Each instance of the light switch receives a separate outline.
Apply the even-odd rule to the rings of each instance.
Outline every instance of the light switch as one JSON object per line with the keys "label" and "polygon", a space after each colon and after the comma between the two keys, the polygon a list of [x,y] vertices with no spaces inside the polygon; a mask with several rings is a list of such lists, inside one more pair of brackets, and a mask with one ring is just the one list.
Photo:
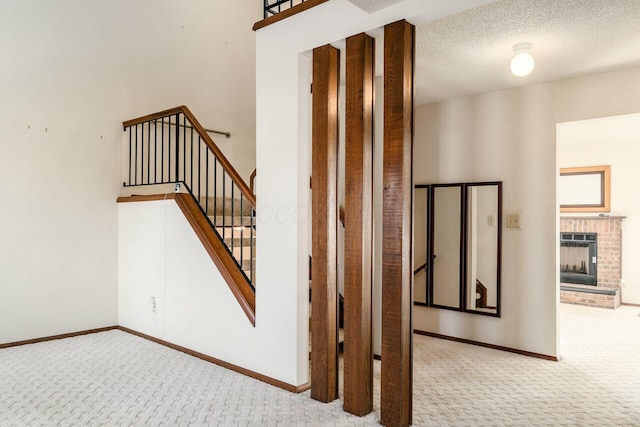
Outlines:
{"label": "light switch", "polygon": [[506,228],[514,228],[519,229],[520,227],[520,217],[519,213],[507,213],[506,216]]}
{"label": "light switch", "polygon": [[489,214],[491,215],[487,215],[487,225],[491,226],[495,226],[496,224],[496,215],[494,214]]}

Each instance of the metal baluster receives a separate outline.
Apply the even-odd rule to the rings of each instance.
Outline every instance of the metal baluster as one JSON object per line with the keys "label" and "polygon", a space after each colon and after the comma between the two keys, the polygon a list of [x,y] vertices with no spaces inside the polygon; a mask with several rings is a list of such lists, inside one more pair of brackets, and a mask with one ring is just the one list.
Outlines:
{"label": "metal baluster", "polygon": [[180,137],[179,126],[180,120],[179,122],[180,113],[176,113],[176,120],[175,133],[176,139],[175,156],[176,154],[175,163],[175,182],[179,182],[179,145]]}
{"label": "metal baluster", "polygon": [[190,177],[191,175],[190,182],[190,187],[192,188],[192,192],[194,190],[193,171],[193,160],[194,156],[193,149],[193,127],[191,127],[190,136]]}
{"label": "metal baluster", "polygon": [[138,179],[137,169],[138,163],[138,126],[136,123],[135,128],[135,133],[136,131],[135,138],[135,155],[134,172],[134,176],[135,180],[134,181],[134,185],[138,184],[137,178]]}
{"label": "metal baluster", "polygon": [[226,172],[223,168],[222,177],[222,219],[223,241],[224,241],[226,233],[226,206],[225,208],[226,200]]}
{"label": "metal baluster", "polygon": [[[214,163],[213,168],[214,166],[213,177],[214,195],[213,199],[214,207],[214,213],[217,212],[217,164],[217,160],[214,156]],[[207,189],[208,187],[208,180],[207,182]]]}
{"label": "metal baluster", "polygon": [[163,184],[164,182],[164,171],[165,167],[164,162],[164,150],[165,152],[164,145],[164,118],[165,117],[161,118],[161,180]]}
{"label": "metal baluster", "polygon": [[150,174],[151,168],[151,138],[152,134],[151,129],[151,121],[148,121],[147,124],[147,183],[150,184],[151,182],[151,172]]}
{"label": "metal baluster", "polygon": [[128,128],[129,136],[129,170],[128,185],[131,185],[132,164],[132,131],[131,127]]}
{"label": "metal baluster", "polygon": [[[235,211],[234,209],[235,205],[234,192],[234,188],[235,186],[233,180],[231,183],[231,252],[233,255],[234,243],[235,219]],[[242,259],[240,259],[240,264],[242,267]]]}
{"label": "metal baluster", "polygon": [[[206,145],[205,146],[205,192],[207,212],[208,212],[208,202],[209,198],[208,195],[208,191],[209,185],[208,187],[209,177],[209,151]],[[215,200],[214,202],[214,211],[213,216],[215,221],[216,212],[215,211]]]}
{"label": "metal baluster", "polygon": [[175,167],[172,166],[172,161],[171,156],[175,154],[172,153],[175,151],[171,146],[173,137],[172,134],[172,129],[173,129],[170,116],[168,117],[167,124],[168,144],[167,151],[168,171],[167,169],[168,181],[166,182],[170,183],[173,182],[172,175],[175,171]]}
{"label": "metal baluster", "polygon": [[254,240],[254,234],[253,219],[255,211],[254,212],[253,206],[250,211],[250,258],[251,262],[250,277],[250,281],[255,290],[255,286],[253,285],[254,281],[254,277],[253,260],[254,256],[253,252]]}
{"label": "metal baluster", "polygon": [[[200,202],[201,198],[201,187],[202,187],[201,183],[202,179],[201,174],[201,154],[202,150],[201,143],[201,138],[202,137],[198,136],[198,199]],[[205,209],[205,212],[208,216],[208,210]],[[214,224],[215,222],[215,217],[214,219]]]}
{"label": "metal baluster", "polygon": [[157,167],[158,169],[157,162],[157,121],[154,121],[154,183],[157,183]]}
{"label": "metal baluster", "polygon": [[144,132],[144,123],[140,124],[141,135],[140,146],[140,184],[143,185],[144,183],[144,163],[145,165],[144,158],[144,141],[145,137]]}
{"label": "metal baluster", "polygon": [[[244,258],[244,244],[243,237],[244,225],[243,198],[243,194],[241,191],[240,198],[240,241],[239,239],[240,245],[240,255],[241,263]],[[250,261],[250,267],[251,265],[251,259]]]}
{"label": "metal baluster", "polygon": [[183,114],[183,181],[186,181],[186,163],[187,165],[186,158],[186,141],[187,143],[186,134],[186,128],[187,130],[186,123],[186,118]]}

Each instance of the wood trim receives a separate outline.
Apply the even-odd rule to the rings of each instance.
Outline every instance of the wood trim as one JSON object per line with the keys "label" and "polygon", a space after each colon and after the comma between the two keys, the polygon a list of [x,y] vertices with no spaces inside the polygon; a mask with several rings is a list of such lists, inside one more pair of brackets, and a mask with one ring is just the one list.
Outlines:
{"label": "wood trim", "polygon": [[420,335],[453,341],[468,344],[475,345],[492,349],[504,351],[541,359],[556,362],[560,360],[557,357],[513,348],[502,346],[485,343],[477,341],[460,338],[414,329],[414,333]]}
{"label": "wood trim", "polygon": [[165,194],[142,195],[138,195],[126,196],[118,197],[117,202],[120,203],[139,202],[154,201],[167,200],[171,200],[175,199],[176,193],[167,193]]}
{"label": "wood trim", "polygon": [[560,205],[560,213],[579,213],[602,212],[611,212],[611,175],[610,166],[589,166],[586,167],[560,168],[560,176],[572,175],[595,174],[602,174],[601,185],[601,196],[602,204],[598,205]]}
{"label": "wood trim", "polygon": [[150,121],[172,116],[181,113],[188,119],[191,125],[215,156],[218,162],[229,175],[234,182],[254,209],[256,208],[256,201],[255,196],[249,187],[231,164],[206,131],[187,107],[183,105],[159,112],[133,119],[123,122],[123,127],[125,130],[129,127]]}
{"label": "wood trim", "polygon": [[384,128],[383,195],[382,266],[382,295],[381,410],[381,424],[388,426],[409,426],[412,422],[412,313],[413,307],[412,286],[413,280],[412,257],[412,215],[413,193],[412,161],[413,141],[413,74],[415,27],[403,20],[385,26],[384,33]]}
{"label": "wood trim", "polygon": [[110,327],[105,327],[74,332],[37,338],[19,341],[0,344],[0,349],[26,345],[39,343],[48,341],[64,339],[69,338],[96,333],[104,332],[112,330],[118,329],[118,326],[108,326]]}
{"label": "wood trim", "polygon": [[344,250],[344,410],[360,417],[373,411],[373,351],[372,328],[372,299],[373,179],[373,121],[375,40],[364,32],[346,39],[346,113],[345,136],[345,175]]}
{"label": "wood trim", "polygon": [[286,10],[266,18],[260,21],[256,22],[253,26],[253,31],[256,31],[267,26],[275,23],[297,14],[305,11],[311,8],[326,2],[329,0],[306,0],[305,2],[296,5]]}
{"label": "wood trim", "polygon": [[180,106],[168,109],[155,113],[150,114],[133,119],[128,120],[123,122],[123,130],[125,130],[129,127],[155,120],[172,116],[183,112],[186,106]]}
{"label": "wood trim", "polygon": [[326,45],[313,50],[313,80],[314,86],[312,128],[312,166],[313,186],[312,209],[312,275],[313,279],[312,294],[312,310],[311,327],[312,331],[311,376],[311,397],[322,402],[330,402],[338,398],[338,342],[337,319],[338,314],[337,269],[337,218],[338,214],[337,195],[338,117],[339,67],[339,51],[330,45]]}
{"label": "wood trim", "polygon": [[255,194],[255,187],[254,189],[255,183],[255,179],[257,175],[257,169],[253,169],[255,170],[251,173],[250,178],[249,180],[250,184],[249,186],[252,193],[253,194]]}
{"label": "wood trim", "polygon": [[216,358],[190,349],[137,331],[123,326],[119,326],[116,328],[122,331],[139,337],[181,352],[200,359],[217,365],[244,375],[267,383],[293,393],[300,393],[309,389],[309,383],[299,386],[295,386],[284,382],[250,370]]}
{"label": "wood trim", "polygon": [[225,280],[231,291],[247,316],[252,325],[255,326],[255,293],[236,264],[233,258],[226,249],[223,243],[212,228],[206,217],[201,210],[198,204],[190,194],[182,193],[174,193],[176,203],[180,208],[209,255]]}
{"label": "wood trim", "polygon": [[633,303],[629,303],[621,302],[621,305],[625,306],[640,307],[640,304]]}

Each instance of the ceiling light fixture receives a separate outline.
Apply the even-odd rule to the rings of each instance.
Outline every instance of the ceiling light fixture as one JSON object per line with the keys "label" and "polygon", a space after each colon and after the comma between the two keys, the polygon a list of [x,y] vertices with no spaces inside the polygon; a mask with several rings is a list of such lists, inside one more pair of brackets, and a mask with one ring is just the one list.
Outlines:
{"label": "ceiling light fixture", "polygon": [[531,55],[531,43],[525,43],[527,42],[515,44],[513,47],[515,54],[511,62],[511,70],[513,74],[520,77],[528,75],[533,69],[535,63],[533,58]]}

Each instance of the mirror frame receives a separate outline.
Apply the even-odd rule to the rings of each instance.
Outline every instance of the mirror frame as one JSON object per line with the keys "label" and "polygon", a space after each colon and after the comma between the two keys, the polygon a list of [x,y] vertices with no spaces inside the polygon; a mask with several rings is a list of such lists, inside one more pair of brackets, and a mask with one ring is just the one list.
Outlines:
{"label": "mirror frame", "polygon": [[469,189],[473,187],[488,186],[497,186],[497,213],[496,224],[497,232],[496,236],[497,240],[496,273],[496,311],[495,313],[478,310],[468,309],[466,298],[469,291],[467,287],[468,278],[467,265],[468,247],[467,249],[468,217],[469,213],[467,205],[465,204],[465,210],[464,214],[465,224],[465,258],[461,267],[465,269],[464,276],[465,279],[463,292],[465,300],[463,306],[463,311],[470,313],[478,314],[495,317],[501,317],[501,281],[502,257],[502,182],[479,182],[475,183],[465,183],[465,203],[468,201],[469,193]]}
{"label": "mirror frame", "polygon": [[[425,236],[425,263],[416,267],[414,264],[414,279],[417,274],[424,270],[425,270],[425,302],[415,300],[415,279],[414,283],[413,303],[416,305],[428,307],[429,305],[429,260],[428,262],[430,256],[428,239],[429,235],[429,220],[430,204],[431,200],[430,195],[430,189],[431,185],[421,184],[416,184],[414,187],[414,192],[419,189],[421,190],[425,190],[426,195],[425,200]],[[415,256],[415,250],[412,251],[412,256]],[[414,231],[415,229],[415,217],[414,219]],[[414,207],[414,216],[415,214],[415,205]],[[415,243],[415,236],[414,241]]]}
{"label": "mirror frame", "polygon": [[562,204],[562,199],[560,202],[560,213],[581,213],[604,212],[610,212],[611,208],[611,170],[610,166],[590,166],[586,167],[561,168],[558,180],[558,187],[564,177],[586,177],[590,176],[597,177],[598,185],[592,188],[586,187],[584,189],[594,193],[599,194],[599,199],[597,203]]}
{"label": "mirror frame", "polygon": [[[435,184],[416,184],[413,189],[427,189],[426,203],[427,221],[425,241],[426,247],[427,268],[426,281],[426,303],[413,301],[414,305],[423,306],[501,318],[501,308],[502,254],[503,200],[502,181],[488,181],[482,182]],[[496,186],[498,191],[497,198],[497,251],[496,266],[497,270],[496,279],[496,313],[467,309],[468,277],[467,265],[468,259],[468,207],[469,187]],[[435,189],[443,187],[460,187],[461,199],[460,221],[461,225],[460,234],[460,256],[459,275],[460,291],[459,306],[455,307],[433,304],[433,261],[434,239],[434,199]],[[414,275],[421,271],[422,267],[414,271]]]}

